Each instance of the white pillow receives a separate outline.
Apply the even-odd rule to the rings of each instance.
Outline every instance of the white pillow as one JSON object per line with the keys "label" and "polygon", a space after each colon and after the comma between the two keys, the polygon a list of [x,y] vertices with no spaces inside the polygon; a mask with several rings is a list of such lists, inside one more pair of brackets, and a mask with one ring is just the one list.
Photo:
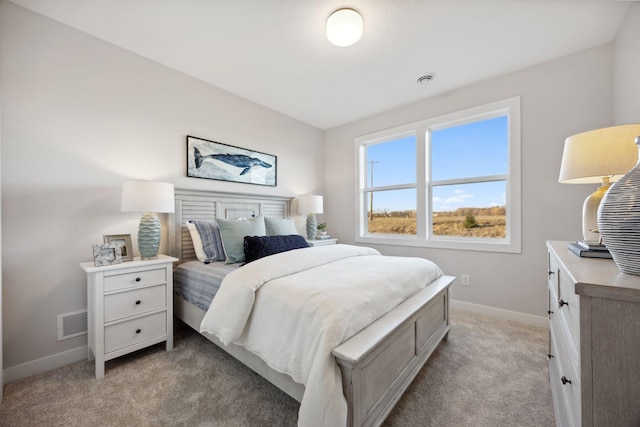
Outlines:
{"label": "white pillow", "polygon": [[205,252],[204,252],[201,238],[194,224],[187,221],[186,225],[190,233],[194,249],[196,256],[199,261],[205,262],[207,259]]}

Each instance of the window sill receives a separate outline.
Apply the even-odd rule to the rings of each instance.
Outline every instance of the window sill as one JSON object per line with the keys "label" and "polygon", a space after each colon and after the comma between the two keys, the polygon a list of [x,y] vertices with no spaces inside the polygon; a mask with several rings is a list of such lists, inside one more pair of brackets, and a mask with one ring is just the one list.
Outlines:
{"label": "window sill", "polygon": [[506,253],[521,253],[521,247],[520,243],[497,241],[485,241],[451,240],[441,240],[431,239],[433,240],[419,239],[416,237],[375,236],[356,236],[356,243],[399,246],[457,250],[491,252]]}

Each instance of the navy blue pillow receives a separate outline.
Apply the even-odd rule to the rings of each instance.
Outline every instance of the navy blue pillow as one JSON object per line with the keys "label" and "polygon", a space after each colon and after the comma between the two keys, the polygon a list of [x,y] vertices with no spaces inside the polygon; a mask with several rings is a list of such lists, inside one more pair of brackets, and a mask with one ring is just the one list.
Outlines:
{"label": "navy blue pillow", "polygon": [[299,235],[281,235],[277,236],[244,236],[244,251],[246,264],[266,256],[296,249],[310,247],[303,236]]}

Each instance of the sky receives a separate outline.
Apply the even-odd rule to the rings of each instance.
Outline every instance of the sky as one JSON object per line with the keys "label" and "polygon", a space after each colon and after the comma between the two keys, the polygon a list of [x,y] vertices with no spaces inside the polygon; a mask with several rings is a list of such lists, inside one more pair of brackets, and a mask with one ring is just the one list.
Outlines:
{"label": "sky", "polygon": [[[431,132],[431,179],[434,183],[433,192],[433,211],[450,211],[462,207],[488,207],[505,205],[506,185],[504,181],[449,185],[436,185],[439,180],[488,176],[508,173],[508,116],[499,117]],[[374,145],[367,146],[367,184],[377,186],[416,183],[416,138],[412,136]],[[374,210],[416,210],[416,189],[374,192]]]}

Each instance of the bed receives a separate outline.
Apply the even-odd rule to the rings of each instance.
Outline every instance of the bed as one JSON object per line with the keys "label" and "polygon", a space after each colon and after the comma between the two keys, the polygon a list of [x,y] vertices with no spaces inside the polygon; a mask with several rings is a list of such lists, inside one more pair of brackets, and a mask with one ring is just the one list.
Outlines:
{"label": "bed", "polygon": [[[335,369],[341,391],[331,390],[330,396],[345,402],[344,419],[341,414],[339,424],[350,426],[376,426],[382,423],[438,344],[447,338],[449,330],[449,287],[454,277],[440,275],[386,313],[336,345],[329,348],[331,362],[340,369]],[[185,224],[189,221],[210,221],[216,219],[250,218],[254,216],[285,218],[289,216],[291,199],[286,197],[224,193],[176,189],[176,209],[169,222],[171,256],[178,257],[180,265],[197,264],[195,251],[190,233]],[[292,397],[301,402],[300,425],[309,424],[310,418],[305,415],[305,386],[283,370],[271,361],[269,365],[260,357],[245,348],[252,348],[244,334],[240,345],[232,342],[221,333],[222,339],[206,331],[203,335]],[[207,311],[202,304],[187,301],[185,294],[174,295],[174,312],[177,317],[199,332],[204,319],[207,323]],[[342,248],[322,247],[303,249],[296,254],[297,259],[305,252],[315,250],[310,258],[333,258],[336,251],[343,251],[358,262],[366,257],[377,255],[367,248],[338,245]],[[278,257],[280,266],[289,266],[287,254],[277,254],[248,264],[244,274],[259,275],[267,264]],[[307,383],[308,395],[315,395],[316,382]],[[336,422],[330,416],[324,422]],[[214,302],[223,300],[219,293]],[[306,407],[310,407],[308,397]],[[285,276],[291,273],[285,270]]]}

